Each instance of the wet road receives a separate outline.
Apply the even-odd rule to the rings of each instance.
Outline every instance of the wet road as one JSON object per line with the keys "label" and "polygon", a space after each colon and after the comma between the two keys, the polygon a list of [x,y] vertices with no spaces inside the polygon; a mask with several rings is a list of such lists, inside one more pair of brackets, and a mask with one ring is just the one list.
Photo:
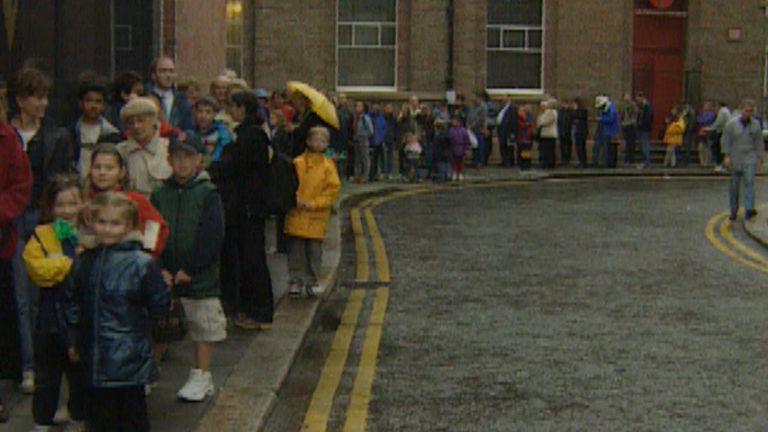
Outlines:
{"label": "wet road", "polygon": [[[382,203],[373,211],[386,248],[392,277],[367,416],[366,431],[698,430],[768,430],[768,344],[768,299],[764,271],[741,264],[714,247],[704,234],[709,219],[726,207],[727,183],[721,180],[607,180],[555,181],[429,192]],[[333,294],[292,373],[266,430],[299,430],[350,292],[351,282]],[[374,300],[374,287],[365,285],[360,316],[326,423],[329,432],[343,429],[366,338],[365,326]],[[342,280],[356,280],[351,232]],[[764,256],[736,224],[730,227],[735,238]],[[766,188],[762,180],[758,185],[758,198]],[[306,423],[305,430],[319,430]]]}

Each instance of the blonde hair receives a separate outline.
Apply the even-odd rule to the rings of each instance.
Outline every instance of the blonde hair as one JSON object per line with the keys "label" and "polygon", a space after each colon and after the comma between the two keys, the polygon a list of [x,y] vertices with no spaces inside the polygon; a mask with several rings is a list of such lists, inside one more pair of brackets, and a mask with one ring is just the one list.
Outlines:
{"label": "blonde hair", "polygon": [[114,208],[120,210],[121,214],[125,220],[130,224],[132,229],[139,229],[139,212],[137,204],[131,200],[123,192],[104,192],[96,195],[91,202],[92,217],[96,218],[98,212],[106,208]]}
{"label": "blonde hair", "polygon": [[307,140],[314,136],[318,136],[324,139],[327,144],[330,140],[330,134],[327,128],[320,126],[315,126],[310,128],[307,134]]}
{"label": "blonde hair", "polygon": [[121,121],[125,122],[128,118],[143,115],[147,115],[157,119],[159,111],[156,103],[149,97],[139,97],[133,99],[124,105],[120,112]]}

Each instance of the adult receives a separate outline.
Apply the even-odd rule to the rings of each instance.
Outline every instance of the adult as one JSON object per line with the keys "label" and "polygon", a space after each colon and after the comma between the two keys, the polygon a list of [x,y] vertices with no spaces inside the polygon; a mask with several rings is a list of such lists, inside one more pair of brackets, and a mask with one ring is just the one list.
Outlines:
{"label": "adult", "polygon": [[571,129],[570,131],[579,163],[579,168],[586,168],[587,164],[586,149],[586,140],[588,136],[588,112],[580,98],[575,98],[571,105]]}
{"label": "adult", "polygon": [[497,125],[498,110],[494,101],[491,100],[487,92],[483,92],[483,102],[486,107],[486,122],[485,137],[486,147],[484,165],[487,166],[494,148],[493,143],[493,135]]}
{"label": "adult", "polygon": [[124,105],[132,99],[136,97],[140,97],[143,93],[144,89],[142,76],[134,71],[124,71],[117,76],[112,84],[112,98],[105,112],[105,116],[110,123],[122,131],[125,131],[120,118],[120,112]]}
{"label": "adult", "polygon": [[715,118],[715,114],[713,109],[713,105],[711,101],[705,101],[696,116],[696,123],[694,132],[699,158],[700,167],[705,167],[709,165],[711,161],[710,157],[709,140],[709,136],[711,131],[710,127],[714,122]]}
{"label": "adult", "polygon": [[731,112],[726,102],[720,102],[719,109],[714,122],[710,127],[712,140],[712,159],[715,163],[715,172],[722,173],[726,172],[726,169],[723,165],[723,153],[721,150],[721,141],[724,130],[726,126],[731,119]]}
{"label": "adult", "polygon": [[754,178],[760,168],[765,150],[760,122],[753,115],[755,105],[754,101],[747,99],[741,103],[741,111],[739,115],[728,122],[722,134],[722,149],[724,156],[723,164],[730,169],[731,174],[729,192],[730,220],[735,220],[738,212],[740,183],[744,184],[744,196],[745,220],[749,220],[756,215],[754,191]]}
{"label": "adult", "polygon": [[222,249],[222,295],[225,307],[230,316],[234,315],[234,324],[243,329],[250,330],[271,328],[274,309],[272,285],[265,252],[265,224],[268,208],[269,139],[263,128],[264,121],[257,98],[252,92],[245,90],[231,94],[230,114],[239,125],[236,129],[236,140],[225,147],[219,160],[210,166],[209,171],[221,194],[226,220],[225,240]]}
{"label": "adult", "polygon": [[638,115],[636,125],[637,140],[638,140],[643,157],[643,164],[638,166],[640,168],[645,168],[651,165],[650,140],[650,136],[653,125],[653,111],[650,102],[642,92],[638,92],[636,96],[636,100],[638,107]]}
{"label": "adult", "polygon": [[365,111],[365,107],[362,101],[355,102],[355,108],[353,124],[353,134],[355,158],[354,173],[354,183],[362,183],[366,182],[369,175],[370,169],[369,144],[374,132],[373,124],[369,116]]}
{"label": "adult", "polygon": [[638,112],[638,108],[636,104],[632,99],[630,92],[625,92],[619,107],[622,132],[625,142],[624,164],[633,164],[636,144],[636,139]]}
{"label": "adult", "polygon": [[682,108],[681,114],[685,123],[685,128],[683,134],[683,142],[682,144],[684,153],[683,156],[683,165],[686,166],[689,164],[694,140],[694,134],[696,119],[696,113],[694,108],[688,103],[681,104]]}
{"label": "adult", "polygon": [[485,133],[487,125],[487,119],[488,109],[482,98],[482,94],[478,93],[472,95],[470,99],[470,104],[467,110],[467,129],[474,133],[477,141],[477,146],[472,153],[472,161],[475,166],[479,167],[485,164],[487,148],[486,144]]}
{"label": "adult", "polygon": [[371,142],[371,163],[369,179],[372,182],[382,177],[385,171],[385,163],[384,159],[385,153],[385,140],[388,129],[388,124],[380,103],[373,103],[370,114],[370,118],[373,124],[374,133]]}
{"label": "adult", "polygon": [[57,127],[45,119],[48,103],[48,92],[51,86],[51,80],[44,74],[35,68],[26,68],[19,70],[10,89],[11,101],[16,103],[10,122],[19,138],[30,163],[33,181],[31,196],[26,209],[17,219],[16,224],[19,236],[19,240],[13,260],[13,271],[18,313],[23,375],[21,390],[26,393],[32,393],[34,389],[34,350],[32,329],[34,325],[37,306],[38,290],[29,279],[22,258],[24,244],[34,231],[39,219],[37,205],[43,189],[50,179],[55,175],[74,171],[74,151],[70,134],[66,129]]}
{"label": "adult", "polygon": [[572,121],[570,105],[565,101],[559,104],[557,111],[557,118],[558,138],[560,146],[561,163],[564,167],[570,164],[572,153],[572,146],[571,125]]}
{"label": "adult", "polygon": [[516,140],[518,123],[517,108],[514,104],[510,95],[508,95],[504,105],[497,118],[499,147],[501,155],[501,166],[512,166],[514,163],[514,152],[512,148]]}
{"label": "adult", "polygon": [[539,131],[538,137],[539,145],[539,150],[541,157],[542,168],[547,169],[551,169],[555,167],[555,149],[558,136],[558,113],[556,109],[557,101],[553,99],[548,99],[541,102],[539,114],[536,121],[536,127]]}
{"label": "adult", "polygon": [[127,127],[128,139],[118,144],[118,148],[126,157],[129,176],[129,189],[136,191],[148,196],[153,190],[172,175],[172,169],[168,161],[168,154],[169,140],[160,136],[158,109],[154,102],[144,96],[132,100],[124,106],[121,112],[121,120]]}
{"label": "adult", "polygon": [[616,103],[607,96],[601,95],[596,98],[596,106],[598,113],[598,126],[595,135],[595,144],[593,148],[593,160],[592,162],[595,167],[599,166],[599,158],[601,151],[605,154],[604,165],[607,169],[616,167],[613,149],[612,137],[618,132],[620,122]]}
{"label": "adult", "polygon": [[328,127],[327,125],[311,108],[311,102],[307,96],[298,91],[292,91],[290,98],[297,114],[297,123],[288,128],[291,133],[292,149],[294,150],[290,156],[294,158],[304,153],[306,149],[306,141],[309,130],[313,127],[318,126]]}
{"label": "adult", "polygon": [[190,104],[186,94],[176,90],[176,73],[174,60],[167,56],[160,56],[153,61],[150,68],[151,73],[150,75],[151,81],[147,87],[148,92],[155,93],[161,102],[162,108],[162,115],[170,124],[182,130],[190,130],[194,129],[194,122]]}
{"label": "adult", "polygon": [[[14,130],[6,121],[4,97],[0,97],[0,317],[17,317],[16,301],[12,285],[11,268],[11,259],[16,251],[17,235],[15,220],[27,207],[31,195],[32,179],[29,162]],[[3,354],[0,358],[0,379],[19,379],[21,370],[21,361],[19,349],[18,321],[12,318],[5,320],[0,329],[0,348]],[[0,424],[9,420],[9,413],[0,397]]]}

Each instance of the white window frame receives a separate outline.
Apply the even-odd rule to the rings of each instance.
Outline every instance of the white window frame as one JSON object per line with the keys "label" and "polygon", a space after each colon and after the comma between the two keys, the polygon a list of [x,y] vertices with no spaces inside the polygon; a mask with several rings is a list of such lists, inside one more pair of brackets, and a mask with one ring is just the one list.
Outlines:
{"label": "white window frame", "polygon": [[[495,95],[540,96],[544,94],[544,90],[546,47],[546,33],[545,22],[547,7],[547,0],[541,0],[542,4],[542,21],[540,26],[509,24],[488,24],[486,19],[486,38],[485,42],[486,62],[486,92],[490,95]],[[505,88],[488,88],[487,53],[492,51],[532,53],[539,53],[541,57],[540,79],[541,87],[537,89]],[[525,47],[521,48],[503,47],[503,40],[504,30],[525,31]],[[487,35],[489,29],[499,29],[499,48],[488,48]],[[529,31],[541,31],[541,48],[529,48]]]}
{"label": "white window frame", "polygon": [[[336,2],[335,51],[335,83],[336,91],[341,92],[393,92],[397,91],[398,79],[398,60],[399,8],[399,0],[395,0],[395,22],[375,21],[340,21],[339,1]],[[394,49],[394,82],[392,86],[343,86],[339,85],[339,52],[341,48],[388,49]],[[355,26],[374,26],[378,27],[378,45],[355,45]],[[339,28],[346,25],[352,26],[352,41],[351,45],[341,45],[339,42]],[[394,45],[382,45],[382,27],[390,27],[394,26],[395,36]]]}
{"label": "white window frame", "polygon": [[[239,44],[230,44],[227,37],[229,30],[230,20],[229,16],[226,17],[225,28],[225,64],[227,60],[227,53],[230,48],[235,48],[240,50],[240,61],[238,67],[235,71],[238,77],[242,77],[244,66],[244,38],[245,40],[244,31],[244,27],[245,19],[244,21],[245,6],[243,1],[240,1],[241,13],[240,11],[239,17],[240,31]],[[225,1],[225,7],[229,7],[230,0]],[[231,67],[227,63],[226,67]]]}

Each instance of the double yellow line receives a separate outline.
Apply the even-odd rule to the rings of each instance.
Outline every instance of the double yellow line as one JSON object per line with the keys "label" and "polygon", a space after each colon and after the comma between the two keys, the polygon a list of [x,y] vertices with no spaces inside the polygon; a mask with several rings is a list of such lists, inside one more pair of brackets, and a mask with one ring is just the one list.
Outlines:
{"label": "double yellow line", "polygon": [[762,272],[768,273],[768,259],[756,251],[735,238],[731,231],[731,221],[728,219],[729,211],[724,211],[713,216],[708,222],[705,229],[705,235],[710,242],[717,249],[734,260],[746,266]]}
{"label": "double yellow line", "polygon": [[[365,332],[362,351],[357,368],[350,400],[346,410],[344,432],[361,432],[365,430],[380,341],[390,293],[390,268],[387,252],[373,212],[374,208],[383,203],[401,197],[425,192],[429,189],[413,189],[406,191],[395,192],[383,197],[368,199],[350,210],[351,226],[355,237],[356,267],[356,282],[362,284],[381,282],[376,288],[372,307]],[[333,401],[346,365],[352,341],[367,290],[357,287],[352,289],[348,299],[328,356],[313,394],[301,430],[309,432],[326,432]],[[366,225],[374,260],[375,280],[371,280],[371,270],[368,244],[363,227],[363,219]]]}

